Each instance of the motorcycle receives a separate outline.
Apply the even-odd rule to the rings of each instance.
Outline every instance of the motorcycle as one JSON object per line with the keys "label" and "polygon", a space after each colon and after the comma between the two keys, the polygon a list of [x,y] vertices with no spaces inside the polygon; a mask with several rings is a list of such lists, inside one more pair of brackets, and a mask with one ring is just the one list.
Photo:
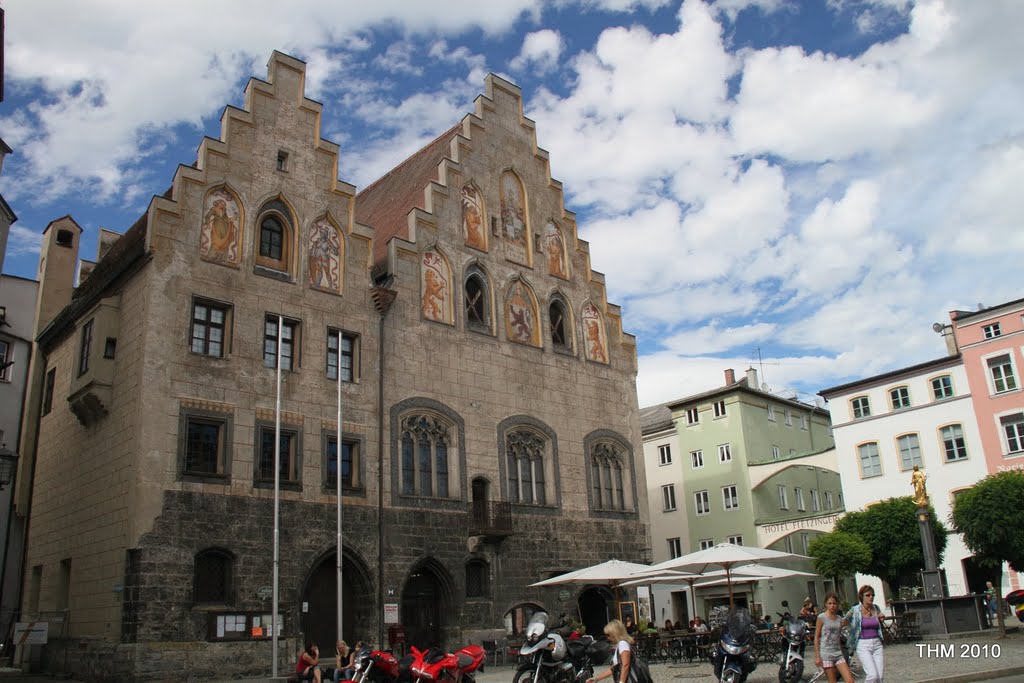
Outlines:
{"label": "motorcycle", "polygon": [[557,630],[548,626],[548,614],[543,612],[537,612],[532,616],[525,633],[525,641],[519,652],[524,661],[518,667],[512,683],[572,683],[576,674],[573,659],[566,659],[568,647],[564,638]]}
{"label": "motorcycle", "polygon": [[583,683],[590,678],[594,678],[594,667],[604,664],[610,659],[612,645],[606,640],[595,641],[593,637],[584,635],[577,639],[567,641],[567,655],[573,666],[573,675],[572,679],[574,683]]}
{"label": "motorcycle", "polygon": [[409,669],[412,659],[411,657],[406,657],[400,662],[392,653],[385,651],[371,651],[367,646],[357,653],[355,660],[355,669],[352,679],[353,683],[404,683],[410,680]]}
{"label": "motorcycle", "polygon": [[439,681],[443,679],[449,679],[457,683],[464,681],[473,682],[477,671],[483,672],[486,654],[480,645],[469,645],[453,653],[447,653],[438,648],[432,648],[422,651],[413,646],[409,649],[412,656],[410,667],[410,680],[420,683],[427,681]]}
{"label": "motorcycle", "polygon": [[808,628],[807,622],[799,618],[791,618],[782,626],[783,640],[785,650],[781,659],[778,679],[780,683],[799,683],[802,679],[804,668],[804,654],[807,640]]}
{"label": "motorcycle", "polygon": [[743,683],[750,674],[756,669],[757,663],[750,653],[754,633],[750,612],[744,608],[737,608],[730,612],[727,618],[712,660],[715,676],[719,683]]}

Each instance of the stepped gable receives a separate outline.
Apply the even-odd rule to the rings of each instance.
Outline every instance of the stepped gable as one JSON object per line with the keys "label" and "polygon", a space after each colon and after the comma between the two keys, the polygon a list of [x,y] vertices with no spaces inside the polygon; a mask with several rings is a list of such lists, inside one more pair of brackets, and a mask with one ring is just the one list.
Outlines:
{"label": "stepped gable", "polygon": [[438,177],[438,166],[450,149],[452,140],[461,124],[456,124],[399,165],[361,191],[356,197],[355,222],[373,227],[376,235],[373,257],[375,266],[386,261],[388,241],[395,236],[408,240],[410,235],[407,216],[414,208],[425,209],[423,188]]}
{"label": "stepped gable", "polygon": [[[551,176],[549,153],[537,145],[535,122],[524,115],[521,88],[492,73],[486,76],[484,92],[474,100],[474,113],[467,113],[461,121],[359,193],[356,198],[356,223],[373,227],[375,232],[374,267],[393,270],[388,244],[397,237],[404,245],[395,244],[406,250],[415,251],[417,225],[438,229],[437,221],[433,211],[435,194],[447,201],[459,197],[463,177],[462,154],[474,154],[474,131],[486,132],[491,118],[500,119],[510,102],[515,108],[519,127],[528,139],[532,160],[543,165],[548,189],[557,193],[559,210],[555,216],[565,231],[568,251],[581,253],[585,264],[584,277],[592,292],[592,300],[603,313],[622,343],[635,348],[636,336],[622,331],[621,306],[607,302],[605,275],[590,268],[589,244],[578,236],[575,213],[565,208],[562,182]],[[534,217],[533,232],[535,236],[543,217]]]}
{"label": "stepped gable", "polygon": [[[245,88],[244,109],[226,105],[221,116],[221,131],[218,138],[204,137],[198,149],[196,161],[190,165],[179,165],[176,171],[171,192],[152,201],[148,211],[161,225],[160,234],[164,235],[183,230],[194,235],[191,239],[197,239],[198,234],[188,217],[183,215],[185,192],[201,193],[208,188],[222,183],[242,197],[246,210],[255,210],[257,197],[246,197],[241,185],[254,186],[254,178],[239,173],[239,163],[252,155],[253,128],[279,125],[271,119],[286,107],[295,107],[285,113],[298,126],[311,128],[313,134],[310,143],[316,170],[315,177],[330,176],[326,181],[337,202],[327,207],[346,234],[369,241],[373,233],[354,228],[351,221],[351,206],[355,193],[355,186],[338,178],[340,149],[337,144],[320,137],[323,104],[306,97],[304,87],[306,71],[305,62],[275,50],[268,61],[266,79],[250,78]],[[275,151],[268,148],[260,151],[270,154]],[[233,154],[235,147],[240,150],[237,155]]]}

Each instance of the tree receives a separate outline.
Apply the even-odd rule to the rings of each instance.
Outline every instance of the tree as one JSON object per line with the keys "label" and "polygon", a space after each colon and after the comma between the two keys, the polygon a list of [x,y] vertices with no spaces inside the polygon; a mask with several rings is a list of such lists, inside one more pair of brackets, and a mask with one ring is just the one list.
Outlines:
{"label": "tree", "polygon": [[844,600],[848,598],[842,588],[844,579],[852,577],[857,573],[867,571],[871,563],[872,555],[870,547],[860,536],[840,531],[835,531],[817,537],[809,543],[808,552],[813,559],[814,568],[819,574],[832,578],[834,584]]}
{"label": "tree", "polygon": [[[924,569],[925,565],[917,514],[917,507],[911,496],[887,499],[860,511],[848,513],[837,522],[834,530],[858,535],[868,546],[872,555],[870,563],[865,572],[883,579],[890,587],[893,594],[897,594],[906,577]],[[929,505],[935,546],[940,564],[946,547],[948,530]]]}
{"label": "tree", "polygon": [[998,621],[1001,633],[1005,636],[1000,579],[1002,562],[1008,562],[1015,571],[1024,570],[1024,509],[1019,504],[1024,494],[1024,471],[1011,471],[991,475],[980,481],[972,488],[959,494],[955,499],[950,517],[951,524],[962,534],[965,544],[975,555],[980,564],[993,567],[995,576]]}

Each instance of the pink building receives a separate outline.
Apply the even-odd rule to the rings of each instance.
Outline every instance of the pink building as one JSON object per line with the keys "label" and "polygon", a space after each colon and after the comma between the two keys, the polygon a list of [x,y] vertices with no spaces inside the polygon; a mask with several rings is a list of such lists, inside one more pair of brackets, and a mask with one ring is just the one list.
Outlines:
{"label": "pink building", "polygon": [[1014,469],[1024,469],[1024,396],[1021,373],[1024,368],[1024,298],[972,312],[956,310],[950,312],[952,332],[963,359],[988,471],[993,473]]}

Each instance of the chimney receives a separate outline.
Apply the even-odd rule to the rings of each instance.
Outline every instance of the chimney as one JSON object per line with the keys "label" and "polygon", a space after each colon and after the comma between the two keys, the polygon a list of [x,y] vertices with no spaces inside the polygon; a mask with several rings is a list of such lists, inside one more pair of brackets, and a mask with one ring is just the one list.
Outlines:
{"label": "chimney", "polygon": [[725,379],[726,387],[735,383],[735,374],[734,369],[726,369],[725,372]]}
{"label": "chimney", "polygon": [[747,387],[751,389],[758,390],[759,388],[757,370],[752,367],[748,367],[745,373],[747,382]]}

